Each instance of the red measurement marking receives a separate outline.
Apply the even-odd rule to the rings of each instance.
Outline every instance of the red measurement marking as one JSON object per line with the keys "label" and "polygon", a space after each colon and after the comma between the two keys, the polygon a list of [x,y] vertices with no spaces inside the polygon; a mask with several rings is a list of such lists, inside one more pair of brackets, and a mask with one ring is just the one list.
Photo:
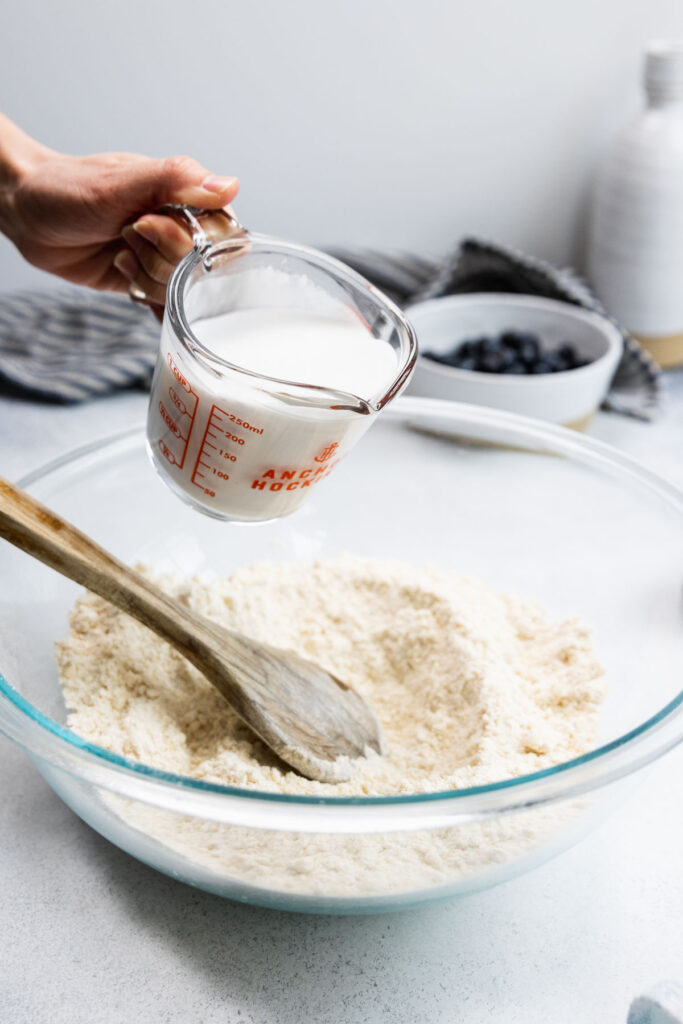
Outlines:
{"label": "red measurement marking", "polygon": [[[258,427],[248,421],[236,416],[235,414],[219,409],[221,416],[216,418],[217,422],[223,429],[226,435],[234,441],[235,437],[229,433],[231,428],[229,424],[233,424],[235,428],[241,428],[246,431],[261,435],[265,432],[262,427]],[[228,420],[228,425],[226,426],[225,420]]]}
{"label": "red measurement marking", "polygon": [[[216,469],[211,462],[212,455],[209,448],[215,452],[219,451],[218,446],[208,440],[209,436],[223,445],[229,443],[236,446],[245,446],[245,438],[233,432],[235,428],[236,418],[213,403],[191,479],[200,489],[211,496],[215,496],[215,492],[211,491],[203,484],[198,481],[206,477],[199,469],[200,465],[221,479],[228,480],[230,476],[221,469]],[[225,456],[221,449],[221,456],[230,458],[233,463],[237,461],[237,455]]]}
{"label": "red measurement marking", "polygon": [[167,460],[171,465],[177,465],[175,458],[170,450],[163,440],[159,439],[158,444],[159,448],[162,454]]}
{"label": "red measurement marking", "polygon": [[183,468],[199,402],[198,397],[181,371],[170,352],[167,352],[167,362],[177,384],[170,385],[168,389],[169,406],[159,401],[159,412],[166,426],[173,436],[158,441],[160,451],[170,464]]}
{"label": "red measurement marking", "polygon": [[171,371],[182,388],[189,394],[194,394],[191,387],[186,379],[179,369],[169,351],[167,354],[167,358]]}
{"label": "red measurement marking", "polygon": [[172,385],[169,388],[169,395],[173,403],[182,415],[189,415],[188,411],[184,403],[175,390]]}
{"label": "red measurement marking", "polygon": [[165,408],[164,404],[160,401],[158,405],[159,411],[161,416],[169,430],[181,441],[187,443],[187,438],[182,435],[179,426]]}

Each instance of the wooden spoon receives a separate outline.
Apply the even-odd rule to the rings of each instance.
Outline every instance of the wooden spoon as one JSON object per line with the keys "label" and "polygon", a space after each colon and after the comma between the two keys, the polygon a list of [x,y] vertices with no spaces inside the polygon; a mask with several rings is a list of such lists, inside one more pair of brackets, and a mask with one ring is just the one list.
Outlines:
{"label": "wooden spoon", "polygon": [[214,624],[180,604],[106,552],[77,529],[0,476],[0,536],[115,605],[167,641],[205,675],[249,727],[286,763],[309,778],[335,783],[351,778],[357,760],[371,752],[382,753],[381,731],[372,712],[356,692],[318,666],[293,653],[256,642]]}

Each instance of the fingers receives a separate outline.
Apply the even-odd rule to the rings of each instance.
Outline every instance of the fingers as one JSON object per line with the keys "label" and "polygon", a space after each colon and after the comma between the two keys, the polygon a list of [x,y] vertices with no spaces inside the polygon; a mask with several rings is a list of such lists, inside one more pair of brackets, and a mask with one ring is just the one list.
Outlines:
{"label": "fingers", "polygon": [[151,277],[142,266],[137,257],[130,249],[125,249],[118,254],[113,261],[116,268],[126,281],[143,293],[149,301],[161,306],[165,304],[166,282],[160,282]]}
{"label": "fingers", "polygon": [[128,286],[128,294],[132,301],[148,309],[155,317],[159,322],[163,322],[164,312],[164,307],[148,300],[147,296],[137,288],[133,283]]}
{"label": "fingers", "polygon": [[182,227],[170,218],[158,215],[147,215],[138,222],[123,229],[122,235],[125,241],[137,258],[139,265],[147,276],[159,284],[165,287],[175,266],[192,247],[190,236]]}
{"label": "fingers", "polygon": [[183,203],[197,206],[206,209],[219,209],[233,201],[239,189],[239,180],[235,177],[214,175],[192,158],[184,156],[176,156],[158,162],[161,186],[164,194],[163,203]]}
{"label": "fingers", "polygon": [[152,248],[168,263],[175,266],[192,247],[192,243],[189,228],[183,226],[171,217],[159,214],[147,214],[128,228],[124,229],[123,236],[132,248],[136,243],[142,249],[143,244],[148,247]]}
{"label": "fingers", "polygon": [[127,201],[121,205],[140,211],[153,210],[166,203],[181,203],[193,205],[205,209],[219,209],[233,200],[239,189],[238,178],[216,176],[192,158],[185,156],[175,156],[161,160],[151,159],[131,162],[125,169],[125,187]]}
{"label": "fingers", "polygon": [[[152,302],[164,302],[166,286],[176,265],[193,248],[189,230],[171,217],[154,213],[145,215],[133,224],[123,227],[122,237],[129,248],[117,255],[114,265],[126,282],[134,285],[147,295]],[[222,212],[208,215],[201,224],[209,237],[224,238],[229,230],[229,224]],[[134,258],[129,260],[127,253]]]}

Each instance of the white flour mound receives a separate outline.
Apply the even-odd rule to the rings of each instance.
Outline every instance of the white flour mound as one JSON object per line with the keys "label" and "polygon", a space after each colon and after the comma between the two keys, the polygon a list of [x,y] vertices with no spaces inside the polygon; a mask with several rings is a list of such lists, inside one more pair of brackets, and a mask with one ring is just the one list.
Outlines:
{"label": "white flour mound", "polygon": [[[336,785],[308,780],[287,769],[245,727],[206,680],[176,652],[141,625],[95,596],[87,595],[74,608],[69,639],[58,645],[58,659],[71,730],[107,749],[164,770],[222,784],[299,794],[343,796],[422,793],[479,785],[533,772],[583,754],[594,744],[603,692],[602,673],[585,625],[576,617],[550,623],[539,608],[514,595],[499,595],[481,582],[398,563],[345,556],[310,564],[258,563],[218,582],[158,578],[160,586],[206,617],[251,637],[307,656],[352,686],[370,703],[383,728],[388,754],[361,762],[352,780]],[[377,892],[447,879],[464,870],[505,859],[499,844],[507,842],[515,855],[538,840],[526,824],[492,832],[489,824],[428,834],[405,834],[400,855],[400,877],[394,878],[385,837],[307,836],[243,829],[166,814],[157,819],[120,800],[119,814],[187,857],[248,882],[262,884],[264,871],[270,885],[290,891]],[[342,840],[355,846],[347,852],[356,864],[338,857]],[[273,877],[273,836],[279,836],[277,877]],[[294,865],[306,855],[308,881]]]}

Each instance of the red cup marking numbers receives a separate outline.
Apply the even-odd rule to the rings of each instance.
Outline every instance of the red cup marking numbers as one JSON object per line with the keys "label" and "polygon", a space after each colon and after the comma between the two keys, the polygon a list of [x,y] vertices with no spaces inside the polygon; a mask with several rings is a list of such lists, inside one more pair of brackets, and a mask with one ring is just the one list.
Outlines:
{"label": "red cup marking numbers", "polygon": [[198,398],[169,351],[167,355],[168,365],[177,383],[169,386],[168,391],[159,402],[159,413],[171,435],[158,441],[159,450],[169,463],[182,469],[185,461],[188,446],[198,407]]}
{"label": "red cup marking numbers", "polygon": [[236,432],[237,427],[261,435],[264,429],[243,420],[213,404],[211,410],[195,465],[191,480],[208,497],[216,497],[215,487],[220,482],[230,480],[230,469],[238,462],[240,452],[247,443],[247,438]]}

